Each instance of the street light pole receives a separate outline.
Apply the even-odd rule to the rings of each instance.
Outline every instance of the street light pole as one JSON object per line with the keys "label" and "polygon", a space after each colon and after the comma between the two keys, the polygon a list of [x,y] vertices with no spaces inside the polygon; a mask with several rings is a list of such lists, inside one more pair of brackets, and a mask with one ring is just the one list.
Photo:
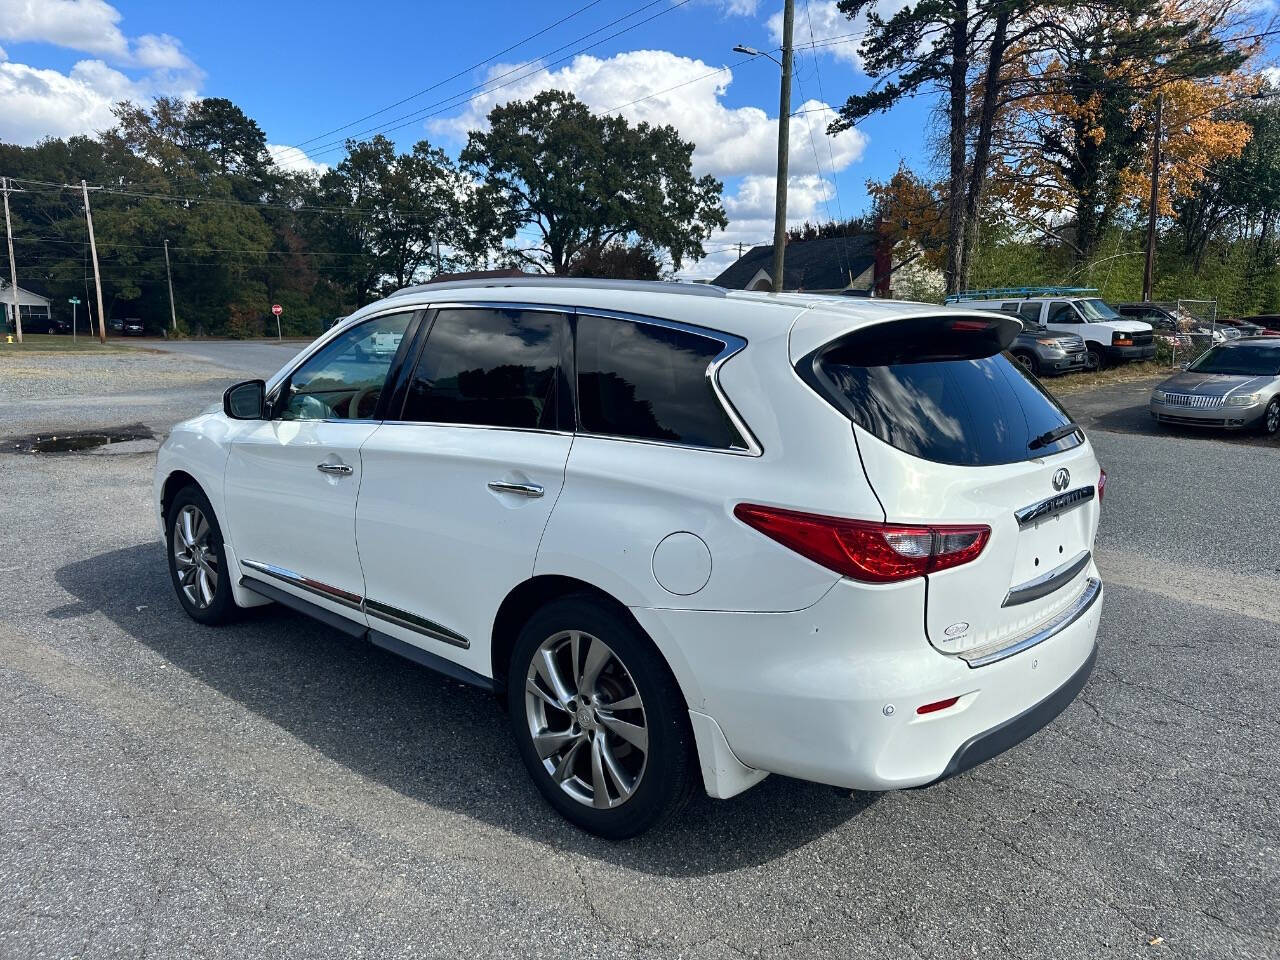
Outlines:
{"label": "street light pole", "polygon": [[791,107],[791,80],[793,57],[793,38],[794,0],[785,0],[783,14],[782,65],[779,102],[777,175],[772,276],[772,290],[776,293],[783,291],[785,254],[789,150],[789,131]]}

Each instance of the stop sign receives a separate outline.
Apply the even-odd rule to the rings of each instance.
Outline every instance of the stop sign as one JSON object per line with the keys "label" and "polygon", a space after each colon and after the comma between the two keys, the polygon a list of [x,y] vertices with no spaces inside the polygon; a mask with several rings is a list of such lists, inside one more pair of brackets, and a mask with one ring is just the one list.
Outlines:
{"label": "stop sign", "polygon": [[273,304],[271,308],[271,312],[277,317],[282,314],[282,306],[278,304]]}

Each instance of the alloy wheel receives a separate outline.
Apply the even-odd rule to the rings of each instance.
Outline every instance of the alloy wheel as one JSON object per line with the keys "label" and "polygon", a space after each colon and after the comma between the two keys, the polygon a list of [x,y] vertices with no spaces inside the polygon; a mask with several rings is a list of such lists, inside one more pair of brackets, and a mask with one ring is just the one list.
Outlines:
{"label": "alloy wheel", "polygon": [[173,553],[179,586],[189,603],[197,609],[207,609],[215,598],[219,578],[217,553],[210,542],[211,527],[200,508],[192,504],[186,504],[174,518],[173,539]]}
{"label": "alloy wheel", "polygon": [[1273,434],[1280,431],[1280,400],[1273,400],[1267,407],[1265,415],[1265,425],[1268,433]]}
{"label": "alloy wheel", "polygon": [[649,744],[644,703],[632,675],[620,658],[604,641],[583,631],[562,631],[546,639],[535,652],[527,673],[525,688],[526,716],[535,750],[544,768],[561,790],[583,805],[601,809],[617,807],[633,796],[645,773]]}

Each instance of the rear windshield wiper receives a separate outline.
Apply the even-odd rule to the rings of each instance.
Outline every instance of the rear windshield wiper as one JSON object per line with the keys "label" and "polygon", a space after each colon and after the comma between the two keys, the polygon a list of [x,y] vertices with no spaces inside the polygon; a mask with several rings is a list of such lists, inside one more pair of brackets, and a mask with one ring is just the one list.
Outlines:
{"label": "rear windshield wiper", "polygon": [[1069,435],[1081,431],[1079,425],[1074,422],[1069,422],[1058,427],[1052,429],[1038,436],[1029,442],[1028,449],[1035,450],[1048,445]]}

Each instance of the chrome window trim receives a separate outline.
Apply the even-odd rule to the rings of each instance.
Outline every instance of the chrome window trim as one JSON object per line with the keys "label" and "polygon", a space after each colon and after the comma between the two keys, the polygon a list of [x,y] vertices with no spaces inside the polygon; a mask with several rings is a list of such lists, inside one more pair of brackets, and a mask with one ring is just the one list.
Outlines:
{"label": "chrome window trim", "polygon": [[1015,518],[1020,528],[1028,526],[1038,521],[1058,514],[1093,499],[1095,495],[1095,487],[1090,485],[1055,495],[1015,511]]}
{"label": "chrome window trim", "polygon": [[1002,641],[958,653],[957,657],[967,662],[969,668],[979,668],[1002,660],[1033,647],[1065,631],[1089,611],[1102,594],[1102,582],[1096,578],[1089,578],[1086,582],[1083,591],[1072,604],[1051,619],[1011,642]]}
{"label": "chrome window trim", "polygon": [[240,560],[241,566],[273,578],[294,587],[355,610],[362,610],[363,601],[360,596],[284,568],[268,563],[247,559]]}
{"label": "chrome window trim", "polygon": [[1083,550],[1065,563],[1042,575],[1011,588],[1001,606],[1005,608],[1037,600],[1052,593],[1074,579],[1088,564],[1091,558],[1090,550]]}
{"label": "chrome window trim", "polygon": [[[306,348],[291,360],[267,381],[264,393],[270,400],[270,395],[287,378],[333,339],[350,329],[367,321],[374,320],[389,314],[408,313],[412,314],[423,307],[400,303],[362,315],[357,318],[353,315],[323,333],[312,342],[310,349]],[[378,422],[366,420],[362,421],[344,420],[343,422]]]}
{"label": "chrome window trim", "polygon": [[393,606],[365,597],[364,608],[367,614],[445,643],[465,649],[470,647],[470,640],[431,620]]}

